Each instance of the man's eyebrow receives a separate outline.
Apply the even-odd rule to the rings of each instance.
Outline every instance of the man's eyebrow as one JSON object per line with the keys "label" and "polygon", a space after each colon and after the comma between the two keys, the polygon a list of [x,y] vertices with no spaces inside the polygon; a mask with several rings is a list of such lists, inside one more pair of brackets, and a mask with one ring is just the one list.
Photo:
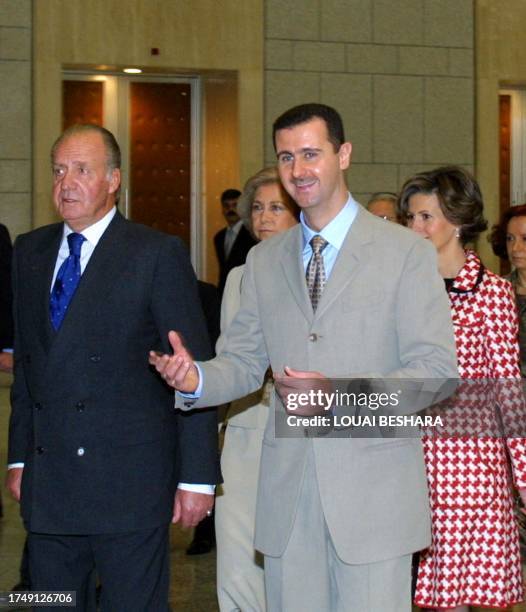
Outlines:
{"label": "man's eyebrow", "polygon": [[[300,153],[316,151],[318,152],[322,151],[322,149],[317,147],[303,147],[296,152],[296,153]],[[284,155],[282,154],[294,155],[294,152],[288,151],[289,150],[285,150],[277,152],[277,156]]]}

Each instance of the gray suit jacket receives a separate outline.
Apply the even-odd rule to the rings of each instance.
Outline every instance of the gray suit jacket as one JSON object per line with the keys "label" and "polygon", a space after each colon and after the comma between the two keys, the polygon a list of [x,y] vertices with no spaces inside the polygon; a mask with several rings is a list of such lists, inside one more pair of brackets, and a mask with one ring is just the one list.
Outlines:
{"label": "gray suit jacket", "polygon": [[[361,208],[343,244],[315,314],[308,298],[301,254],[303,245],[300,225],[253,248],[247,259],[239,312],[227,332],[225,346],[216,359],[201,364],[205,386],[197,407],[225,402],[257,389],[269,364],[278,373],[287,365],[297,369],[319,371],[330,377],[453,378],[457,375],[453,333],[447,296],[438,271],[434,247],[407,229],[379,220]],[[274,409],[278,415],[284,410],[278,398],[274,397],[264,437],[257,510],[256,547],[269,556],[280,556],[285,549],[294,520],[307,451],[314,444],[317,478],[326,521],[338,554],[346,563],[369,563],[398,556],[426,547],[430,538],[426,480],[421,445],[419,439],[335,439],[275,438]]]}

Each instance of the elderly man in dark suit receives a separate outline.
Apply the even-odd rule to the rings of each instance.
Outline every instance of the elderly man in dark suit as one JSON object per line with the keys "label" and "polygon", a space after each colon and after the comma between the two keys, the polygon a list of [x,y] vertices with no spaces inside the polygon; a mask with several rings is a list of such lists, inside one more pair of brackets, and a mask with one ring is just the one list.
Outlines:
{"label": "elderly man in dark suit", "polygon": [[38,229],[18,238],[14,250],[15,342],[15,370],[9,438],[8,488],[21,503],[21,512],[27,528],[32,586],[33,590],[76,590],[78,609],[82,609],[91,572],[95,567],[103,585],[101,607],[102,611],[168,611],[168,529],[171,520],[192,527],[213,509],[213,484],[219,480],[216,418],[214,412],[186,415],[173,409],[173,393],[148,366],[147,349],[167,350],[166,332],[173,327],[181,330],[197,355],[211,355],[194,275],[186,251],[179,240],[125,220],[115,208],[120,181],[120,150],[111,132],[97,126],[73,126],[58,139],[52,150],[54,204],[65,222]]}
{"label": "elderly man in dark suit", "polygon": [[214,244],[219,265],[219,281],[218,288],[222,295],[224,288],[227,276],[231,269],[244,264],[249,250],[258,242],[256,240],[245,226],[237,213],[237,203],[241,193],[238,189],[226,189],[221,196],[221,203],[223,215],[228,225],[218,232],[214,237]]}

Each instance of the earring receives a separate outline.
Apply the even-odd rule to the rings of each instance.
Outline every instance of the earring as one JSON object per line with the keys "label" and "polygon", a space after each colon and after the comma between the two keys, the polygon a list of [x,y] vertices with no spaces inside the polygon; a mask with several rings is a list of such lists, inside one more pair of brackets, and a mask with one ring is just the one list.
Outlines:
{"label": "earring", "polygon": [[460,239],[460,228],[456,228],[455,235],[456,238],[459,239]]}

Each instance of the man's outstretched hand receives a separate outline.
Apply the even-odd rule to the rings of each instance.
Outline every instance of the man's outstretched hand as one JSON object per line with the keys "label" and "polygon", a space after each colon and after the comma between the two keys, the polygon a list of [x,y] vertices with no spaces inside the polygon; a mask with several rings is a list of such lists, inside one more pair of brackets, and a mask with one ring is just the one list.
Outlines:
{"label": "man's outstretched hand", "polygon": [[180,335],[174,331],[169,331],[168,338],[173,350],[173,355],[162,354],[155,351],[150,351],[149,356],[149,363],[154,366],[166,383],[175,389],[183,393],[194,393],[198,387],[199,383],[199,374],[191,355],[184,345]]}

